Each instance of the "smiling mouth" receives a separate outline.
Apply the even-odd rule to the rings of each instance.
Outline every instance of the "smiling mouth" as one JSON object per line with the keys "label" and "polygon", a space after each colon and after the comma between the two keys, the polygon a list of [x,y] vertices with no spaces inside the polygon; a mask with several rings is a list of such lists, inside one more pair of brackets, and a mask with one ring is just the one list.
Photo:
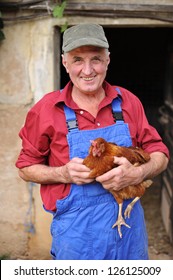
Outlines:
{"label": "smiling mouth", "polygon": [[87,81],[91,81],[95,78],[94,77],[90,77],[86,78],[87,77],[84,78],[83,76],[83,80]]}

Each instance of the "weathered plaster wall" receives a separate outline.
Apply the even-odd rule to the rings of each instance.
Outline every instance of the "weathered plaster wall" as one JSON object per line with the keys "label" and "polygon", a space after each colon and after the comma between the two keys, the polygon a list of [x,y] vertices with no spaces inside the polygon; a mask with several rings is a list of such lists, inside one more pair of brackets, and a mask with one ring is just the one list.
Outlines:
{"label": "weathered plaster wall", "polygon": [[1,141],[0,150],[0,168],[1,172],[0,195],[1,199],[0,216],[0,255],[7,255],[11,258],[28,258],[41,258],[39,259],[49,258],[50,235],[49,232],[50,215],[43,210],[39,192],[39,186],[34,186],[33,199],[32,219],[36,229],[36,234],[26,232],[24,222],[30,218],[26,216],[29,208],[30,196],[28,188],[28,184],[19,179],[15,163],[16,159],[21,147],[21,143],[19,138],[18,133],[24,121],[27,112],[34,102],[41,98],[42,94],[54,90],[54,48],[53,33],[54,31],[51,20],[44,20],[42,21],[24,22],[7,26],[4,30],[6,38],[0,45],[0,137]]}

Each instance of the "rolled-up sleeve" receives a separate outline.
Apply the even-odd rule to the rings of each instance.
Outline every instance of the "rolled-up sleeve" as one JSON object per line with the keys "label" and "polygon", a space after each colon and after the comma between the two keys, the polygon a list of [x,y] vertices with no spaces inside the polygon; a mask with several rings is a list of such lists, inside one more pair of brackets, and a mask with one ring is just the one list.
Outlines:
{"label": "rolled-up sleeve", "polygon": [[46,164],[47,160],[47,157],[49,153],[49,141],[50,143],[49,137],[45,130],[45,128],[40,119],[40,116],[35,113],[35,112],[31,110],[28,114],[24,125],[20,131],[19,135],[22,140],[22,148],[20,152],[19,156],[16,162],[16,167],[21,168],[32,165],[37,164]]}

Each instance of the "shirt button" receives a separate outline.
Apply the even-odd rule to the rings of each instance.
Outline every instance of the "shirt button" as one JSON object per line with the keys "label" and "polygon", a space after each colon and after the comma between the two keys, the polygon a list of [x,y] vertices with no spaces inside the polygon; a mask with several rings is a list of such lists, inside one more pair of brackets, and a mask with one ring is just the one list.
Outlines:
{"label": "shirt button", "polygon": [[82,109],[80,112],[81,116],[84,112]]}
{"label": "shirt button", "polygon": [[97,126],[100,126],[100,123],[98,121]]}

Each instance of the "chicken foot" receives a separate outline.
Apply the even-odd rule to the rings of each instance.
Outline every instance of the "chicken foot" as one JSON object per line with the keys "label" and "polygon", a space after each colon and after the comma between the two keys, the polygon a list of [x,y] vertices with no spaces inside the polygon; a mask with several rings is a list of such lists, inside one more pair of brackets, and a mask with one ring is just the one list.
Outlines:
{"label": "chicken foot", "polygon": [[122,216],[122,209],[123,203],[120,203],[119,205],[119,209],[118,218],[116,222],[112,227],[112,228],[116,228],[114,227],[118,226],[118,232],[121,239],[122,237],[121,226],[123,225],[129,228],[131,227],[127,224],[125,222]]}
{"label": "chicken foot", "polygon": [[130,202],[125,210],[124,215],[126,219],[127,217],[130,218],[130,214],[132,210],[134,205],[140,198],[141,197],[135,197],[131,202],[131,204]]}

